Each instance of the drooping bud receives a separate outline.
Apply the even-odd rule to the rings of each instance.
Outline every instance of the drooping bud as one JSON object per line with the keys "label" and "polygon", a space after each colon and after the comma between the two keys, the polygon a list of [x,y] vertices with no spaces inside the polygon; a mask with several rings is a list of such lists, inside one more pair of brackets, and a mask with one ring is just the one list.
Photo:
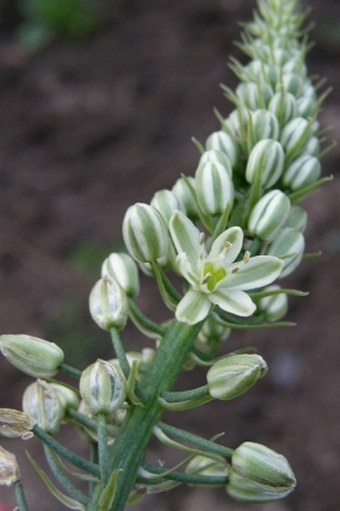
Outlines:
{"label": "drooping bud", "polygon": [[255,384],[258,379],[263,377],[267,371],[267,364],[261,356],[254,354],[235,354],[224,358],[218,361],[211,367],[207,373],[207,381],[210,395],[215,399],[224,400],[230,400],[246,392]]}
{"label": "drooping bud", "polygon": [[[286,293],[279,293],[264,297],[259,300],[258,306],[258,310],[263,312],[267,321],[274,322],[279,320],[286,315],[288,308],[288,299]],[[279,285],[273,285],[264,289],[264,291],[277,291],[281,289]]]}
{"label": "drooping bud", "polygon": [[56,434],[59,430],[65,411],[56,391],[51,384],[39,379],[27,387],[23,395],[23,410],[25,413],[31,420],[34,425],[37,425],[46,432],[52,434]]}
{"label": "drooping bud", "polygon": [[185,213],[190,218],[194,219],[198,217],[198,211],[196,199],[193,190],[195,190],[195,179],[191,176],[185,176],[187,177],[182,177],[177,180],[172,189],[172,191],[175,195],[181,207],[179,209]]}
{"label": "drooping bud", "polygon": [[221,215],[227,206],[232,204],[234,192],[230,174],[220,163],[207,161],[198,167],[195,176],[197,201],[203,213],[210,215]]}
{"label": "drooping bud", "polygon": [[288,167],[283,176],[283,185],[288,186],[293,190],[297,190],[306,186],[316,181],[319,177],[321,173],[321,166],[320,162],[316,157],[305,154],[306,155],[301,156],[292,162],[292,164]]}
{"label": "drooping bud", "polygon": [[141,263],[157,261],[162,263],[167,261],[169,242],[168,234],[162,218],[156,209],[147,204],[137,203],[128,208],[123,221],[123,236],[125,244],[131,256],[136,260]]}
{"label": "drooping bud", "polygon": [[206,142],[206,146],[207,150],[211,150],[218,151],[226,155],[230,162],[232,168],[234,168],[237,162],[238,158],[238,148],[236,142],[229,134],[224,131],[220,130],[212,133],[208,138]]}
{"label": "drooping bud", "polygon": [[269,255],[273,255],[283,260],[284,266],[279,278],[282,278],[292,273],[302,260],[305,245],[304,236],[296,229],[285,227],[280,232],[277,237],[269,246],[266,252]]}
{"label": "drooping bud", "polygon": [[[189,474],[201,475],[206,476],[216,477],[220,476],[223,477],[228,474],[228,468],[227,464],[222,463],[203,455],[195,455],[190,461],[186,467],[185,472]],[[209,488],[215,487],[213,485],[209,484]],[[199,485],[195,485],[195,487],[199,487]],[[202,485],[202,487],[206,487],[206,485]]]}
{"label": "drooping bud", "polygon": [[290,201],[286,194],[285,194],[279,190],[272,190],[263,196],[256,204],[251,212],[248,223],[249,232],[253,235],[265,241],[268,241],[274,238],[285,223],[288,217],[290,209]]}
{"label": "drooping bud", "polygon": [[152,200],[150,204],[153,208],[157,210],[167,225],[173,213],[177,210],[181,210],[180,203],[176,196],[171,190],[164,189],[155,193]]}
{"label": "drooping bud", "polygon": [[265,139],[257,143],[253,148],[249,156],[246,169],[246,179],[249,183],[253,183],[257,176],[260,176],[261,183],[265,188],[269,188],[274,185],[281,176],[284,166],[284,152],[280,143],[275,140]]}
{"label": "drooping bud", "polygon": [[129,297],[134,298],[139,294],[139,278],[138,269],[136,263],[128,254],[122,253],[111,253],[104,261],[101,268],[101,276],[103,277],[107,276],[117,281]]}
{"label": "drooping bud", "polygon": [[120,330],[124,328],[126,324],[128,315],[128,306],[126,294],[124,290],[117,281],[110,277],[106,276],[100,279],[99,279],[92,289],[89,298],[89,307],[92,318],[97,324],[101,328],[105,330],[109,330],[113,328]]}
{"label": "drooping bud", "polygon": [[16,458],[14,454],[6,450],[0,446],[0,486],[13,486],[16,482],[20,480],[20,476],[19,467]]}
{"label": "drooping bud", "polygon": [[97,361],[86,368],[82,373],[80,380],[79,387],[82,398],[91,414],[96,415],[103,413],[109,415],[116,411],[123,403],[126,397],[126,382],[123,376],[119,370],[108,362],[98,359]]}
{"label": "drooping bud", "polygon": [[229,474],[229,480],[227,484],[227,491],[230,496],[236,500],[242,502],[251,502],[255,503],[266,502],[280,499],[288,495],[294,488],[296,484],[295,476],[287,460],[283,455],[279,454],[263,445],[252,442],[245,442],[234,451],[231,462],[232,469]]}
{"label": "drooping bud", "polygon": [[64,354],[61,348],[51,342],[35,337],[28,335],[15,335],[9,334],[0,336],[0,350],[9,362],[24,373],[37,378],[51,378],[57,374],[60,366],[64,360]]}
{"label": "drooping bud", "polygon": [[0,408],[0,437],[11,438],[19,438],[24,436],[31,431],[32,427],[32,423],[29,417],[23,412],[18,410],[5,408]]}

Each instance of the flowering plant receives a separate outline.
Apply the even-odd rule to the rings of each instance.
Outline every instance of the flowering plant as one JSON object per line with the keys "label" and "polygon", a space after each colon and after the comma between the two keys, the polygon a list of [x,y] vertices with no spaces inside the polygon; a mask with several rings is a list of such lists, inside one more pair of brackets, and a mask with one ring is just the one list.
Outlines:
{"label": "flowering plant", "polygon": [[[204,145],[197,142],[200,158],[194,176],[181,176],[171,190],[158,190],[149,204],[135,203],[126,212],[123,223],[123,236],[128,253],[113,253],[103,262],[101,276],[90,293],[89,306],[93,321],[111,335],[115,358],[108,361],[99,359],[83,370],[66,365],[62,350],[53,343],[27,335],[0,335],[0,351],[13,365],[36,379],[23,393],[23,410],[0,409],[0,431],[3,436],[41,439],[48,464],[62,491],[28,454],[31,464],[54,496],[68,508],[89,511],[121,511],[129,503],[148,493],[164,491],[185,483],[195,486],[223,486],[230,497],[242,502],[265,502],[285,497],[295,488],[295,476],[286,458],[261,444],[246,441],[234,449],[163,422],[164,410],[185,410],[200,406],[212,400],[230,400],[248,391],[267,371],[267,364],[260,355],[243,351],[220,356],[218,350],[233,330],[285,327],[291,324],[282,320],[287,311],[289,295],[304,296],[301,291],[283,288],[277,282],[297,269],[304,256],[307,215],[299,202],[329,178],[320,178],[320,159],[324,151],[320,148],[318,112],[326,93],[317,98],[315,83],[309,79],[304,61],[308,43],[300,35],[305,16],[296,0],[258,0],[258,13],[246,26],[240,47],[251,60],[245,65],[234,59],[230,64],[240,81],[235,91],[224,86],[225,94],[235,107],[226,119],[219,112],[220,129],[210,135]],[[156,280],[160,295],[169,311],[169,320],[158,323],[144,314],[134,301],[140,291],[140,270]],[[0,448],[0,483],[14,486],[20,511],[29,510],[15,456]],[[146,452],[152,436],[188,455],[176,468],[153,465],[146,461]],[[60,443],[56,436],[66,423],[75,426],[89,446],[89,459],[83,458]],[[128,320],[133,322],[141,333],[155,341],[154,349],[146,348],[139,353],[127,351],[121,337]],[[209,367],[202,387],[178,392],[172,390],[181,371],[197,366]],[[73,385],[66,385],[54,379],[60,370],[75,379]],[[64,459],[76,467],[77,473],[64,466]],[[182,287],[173,285],[175,274]],[[87,484],[77,485],[79,479]]]}

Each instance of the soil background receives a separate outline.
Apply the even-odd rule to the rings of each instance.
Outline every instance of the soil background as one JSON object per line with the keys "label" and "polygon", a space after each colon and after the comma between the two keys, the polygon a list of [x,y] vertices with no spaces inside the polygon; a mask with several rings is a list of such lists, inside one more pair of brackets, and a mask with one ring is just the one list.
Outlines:
{"label": "soil background", "polygon": [[[189,139],[193,136],[202,141],[219,126],[211,109],[216,106],[225,116],[231,109],[217,84],[223,82],[234,88],[236,81],[226,64],[228,55],[240,56],[232,41],[239,39],[239,21],[249,20],[255,3],[251,0],[123,0],[106,4],[108,22],[92,36],[81,40],[62,37],[31,57],[17,45],[16,32],[22,20],[13,1],[0,0],[0,333],[29,333],[61,344],[69,361],[82,368],[99,356],[111,358],[110,344],[105,334],[94,327],[87,311],[87,296],[99,273],[101,260],[121,245],[121,221],[128,206],[137,201],[149,202],[157,189],[171,187],[180,173],[194,174],[199,154]],[[283,502],[253,507],[254,511],[338,511],[340,507],[340,371],[339,313],[340,191],[338,172],[340,153],[339,145],[323,161],[324,175],[333,174],[336,178],[304,203],[311,217],[306,235],[309,252],[323,251],[322,257],[305,262],[285,284],[311,292],[307,298],[293,299],[287,319],[297,322],[297,328],[233,335],[225,351],[253,344],[269,363],[270,373],[249,393],[233,402],[209,405],[198,410],[169,416],[168,421],[207,437],[225,431],[222,442],[233,447],[246,440],[259,441],[287,455],[299,480],[296,491]],[[326,76],[334,91],[325,102],[321,116],[322,125],[334,127],[328,138],[340,140],[340,3],[336,0],[309,0],[316,26],[311,35],[316,44],[308,59],[310,74]],[[168,494],[149,496],[135,505],[135,511],[210,510],[244,511],[245,506],[232,502],[222,489],[207,491],[179,488]],[[1,444],[18,455],[31,510],[54,511],[63,508],[48,493],[27,464],[24,448],[39,458],[40,447],[34,439],[26,442],[5,441]],[[0,407],[21,407],[20,394],[31,380],[17,372],[1,357],[0,362]],[[145,277],[140,305],[154,318],[167,317],[149,280]],[[151,457],[170,465],[179,458],[155,443],[151,447]],[[145,343],[131,326],[125,332],[126,343],[137,350]],[[187,373],[186,386],[201,384],[204,372]],[[1,487],[0,500],[14,507],[12,490]],[[78,443],[67,429],[65,434],[70,443]]]}

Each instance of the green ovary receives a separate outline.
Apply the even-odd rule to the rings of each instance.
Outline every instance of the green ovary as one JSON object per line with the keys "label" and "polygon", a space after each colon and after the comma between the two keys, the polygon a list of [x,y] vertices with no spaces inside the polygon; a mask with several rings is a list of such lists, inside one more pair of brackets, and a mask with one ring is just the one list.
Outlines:
{"label": "green ovary", "polygon": [[216,268],[215,269],[212,263],[206,263],[204,267],[204,281],[206,284],[209,291],[213,291],[218,283],[219,282],[227,275],[227,271],[223,268],[222,267]]}

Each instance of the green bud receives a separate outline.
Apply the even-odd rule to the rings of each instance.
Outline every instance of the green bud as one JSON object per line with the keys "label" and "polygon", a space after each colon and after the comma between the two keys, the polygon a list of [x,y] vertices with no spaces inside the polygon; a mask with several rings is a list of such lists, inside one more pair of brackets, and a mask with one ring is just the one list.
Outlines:
{"label": "green bud", "polygon": [[290,201],[286,194],[285,194],[279,190],[272,190],[263,196],[256,204],[251,212],[248,223],[248,231],[254,236],[266,241],[272,240],[277,234],[286,221],[288,217],[290,209]]}
{"label": "green bud", "polygon": [[19,467],[15,455],[0,446],[0,486],[13,486],[16,482],[20,480],[20,476]]}
{"label": "green bud", "polygon": [[207,373],[207,381],[210,395],[215,399],[224,400],[230,400],[246,392],[255,384],[258,379],[263,377],[267,371],[267,364],[261,356],[254,354],[236,354],[224,358],[218,361],[211,367]]}
{"label": "green bud", "polygon": [[286,221],[285,226],[286,227],[290,227],[299,231],[302,232],[304,231],[307,225],[308,217],[307,212],[301,207],[297,205],[292,205],[294,206],[291,206],[290,212]]}
{"label": "green bud", "polygon": [[7,438],[13,438],[26,437],[27,433],[31,431],[32,427],[32,423],[29,417],[25,413],[18,410],[5,408],[0,408],[0,436]]}
{"label": "green bud", "polygon": [[64,353],[56,344],[39,338],[28,335],[13,335],[9,334],[0,336],[0,350],[9,362],[24,373],[37,378],[51,378],[58,373],[59,368],[64,360]]}
{"label": "green bud", "polygon": [[96,415],[103,413],[109,415],[115,412],[123,403],[126,397],[126,382],[120,371],[108,362],[98,359],[97,361],[86,368],[82,373],[79,385],[80,393],[90,413]]}
{"label": "green bud", "polygon": [[297,100],[297,109],[298,115],[307,119],[314,115],[317,107],[317,104],[315,100],[311,98],[307,97],[302,97]]}
{"label": "green bud", "polygon": [[297,115],[297,104],[296,100],[294,96],[288,92],[279,92],[274,94],[270,101],[268,106],[268,110],[274,114],[277,118],[281,127],[285,126],[285,125]]}
{"label": "green bud", "polygon": [[[186,467],[185,472],[189,474],[217,477],[221,476],[222,478],[228,474],[228,468],[227,464],[222,463],[203,455],[195,455],[190,461]],[[209,488],[210,488],[215,486],[209,484]],[[195,487],[199,487],[201,485],[195,485]],[[202,485],[205,489],[207,485]]]}
{"label": "green bud", "polygon": [[207,318],[202,327],[199,333],[198,338],[202,343],[207,344],[210,342],[217,342],[215,341],[221,342],[228,339],[231,332],[230,328],[227,327],[221,322],[219,317],[215,313],[211,313]]}
{"label": "green bud", "polygon": [[172,191],[175,195],[177,199],[180,206],[180,210],[184,212],[188,217],[193,219],[198,217],[198,213],[197,204],[193,190],[195,190],[195,179],[191,176],[187,176],[178,179],[172,189]]}
{"label": "green bud", "polygon": [[318,137],[314,136],[308,140],[308,141],[303,150],[303,154],[305,154],[313,156],[318,156],[320,152],[320,141]]}
{"label": "green bud", "polygon": [[137,266],[135,262],[128,254],[122,253],[111,253],[104,261],[101,268],[101,276],[103,277],[107,276],[118,282],[118,283],[123,289],[129,297],[134,298],[139,294],[139,275]]}
{"label": "green bud", "polygon": [[285,497],[293,490],[296,484],[296,480],[293,472],[286,458],[265,446],[251,442],[245,442],[234,451],[231,462],[232,467],[227,485],[227,491],[230,496],[236,500],[242,502],[256,503],[272,501]]}
{"label": "green bud", "polygon": [[305,119],[301,117],[296,117],[287,124],[283,129],[281,135],[281,142],[286,152],[286,158],[292,159],[293,158],[303,151],[311,135],[311,126],[310,122]]}
{"label": "green bud", "polygon": [[195,176],[197,200],[201,209],[205,214],[212,215],[218,215],[222,214],[226,207],[232,205],[234,192],[232,182],[228,170],[219,163],[207,161],[198,167]]}
{"label": "green bud", "polygon": [[236,141],[226,132],[221,130],[222,131],[213,132],[208,138],[206,142],[206,149],[209,150],[219,151],[227,156],[230,162],[232,168],[234,168],[237,162],[238,158],[238,149]]}
{"label": "green bud", "polygon": [[126,294],[125,292],[118,282],[110,277],[106,276],[97,281],[97,282],[92,289],[89,298],[89,308],[92,318],[97,324],[101,328],[105,330],[109,330],[113,328],[120,330],[124,328],[126,324],[128,315],[128,306]]}
{"label": "green bud", "polygon": [[284,266],[279,278],[283,278],[293,272],[300,263],[302,259],[304,251],[305,243],[302,233],[295,229],[286,227],[280,231],[277,237],[269,246],[266,252],[267,255],[275,256],[283,260]]}
{"label": "green bud", "polygon": [[[288,308],[288,299],[286,293],[282,293],[276,294],[270,296],[264,297],[259,300],[258,306],[258,310],[264,312],[266,320],[270,322],[274,322],[279,320],[287,314]],[[264,289],[264,291],[268,291],[281,290],[280,286],[276,285],[272,285]]]}
{"label": "green bud", "polygon": [[53,435],[58,432],[65,413],[65,411],[56,391],[52,385],[43,380],[39,379],[27,387],[23,395],[23,410],[25,413],[31,420],[34,425],[37,425],[46,432]]}
{"label": "green bud", "polygon": [[286,92],[291,94],[295,97],[299,97],[301,94],[303,89],[304,83],[303,79],[299,76],[295,74],[291,73],[285,73],[282,78],[282,85],[285,91]]}
{"label": "green bud", "polygon": [[268,111],[263,109],[259,109],[254,112],[251,112],[251,117],[250,130],[248,135],[249,141],[252,147],[256,145],[260,140],[267,139],[272,139],[277,140],[279,136],[280,129],[278,120],[274,114]]}
{"label": "green bud", "polygon": [[[138,381],[142,381],[145,376],[149,370],[155,356],[155,350],[149,348],[145,348],[140,352],[127,352],[126,355],[130,368],[134,363],[136,366],[136,377]],[[119,371],[121,371],[120,363],[119,363],[118,359],[110,359],[108,362],[112,365]]]}
{"label": "green bud", "polygon": [[204,152],[200,158],[198,167],[208,162],[213,163],[218,163],[222,165],[228,172],[231,178],[232,176],[232,169],[231,162],[226,154],[218,150],[214,150],[212,149]]}
{"label": "green bud", "polygon": [[269,188],[274,185],[281,176],[284,166],[284,152],[280,143],[275,140],[265,139],[259,142],[255,145],[250,153],[246,169],[246,178],[249,183],[253,183],[257,176],[261,175],[261,182],[264,188]]}
{"label": "green bud", "polygon": [[153,198],[150,203],[153,208],[156,209],[163,219],[166,225],[167,225],[173,213],[177,210],[181,210],[181,207],[179,201],[176,196],[173,192],[169,190],[164,189],[155,193]]}
{"label": "green bud", "polygon": [[78,409],[80,401],[77,392],[73,389],[65,384],[55,382],[51,382],[50,385],[56,392],[61,403],[65,410],[71,408]]}
{"label": "green bud", "polygon": [[297,190],[315,182],[320,176],[321,172],[321,166],[320,162],[316,157],[306,154],[301,156],[292,162],[292,164],[288,167],[283,176],[283,185],[288,186],[293,190]]}
{"label": "green bud", "polygon": [[248,123],[249,123],[250,111],[244,107],[239,107],[231,112],[231,113],[225,122],[227,127],[235,137],[237,140],[241,137],[244,130]]}
{"label": "green bud", "polygon": [[136,260],[140,262],[147,262],[158,261],[162,263],[166,261],[168,257],[169,241],[168,234],[162,218],[156,209],[147,204],[137,203],[128,208],[123,221],[123,236],[125,244],[131,256]]}

